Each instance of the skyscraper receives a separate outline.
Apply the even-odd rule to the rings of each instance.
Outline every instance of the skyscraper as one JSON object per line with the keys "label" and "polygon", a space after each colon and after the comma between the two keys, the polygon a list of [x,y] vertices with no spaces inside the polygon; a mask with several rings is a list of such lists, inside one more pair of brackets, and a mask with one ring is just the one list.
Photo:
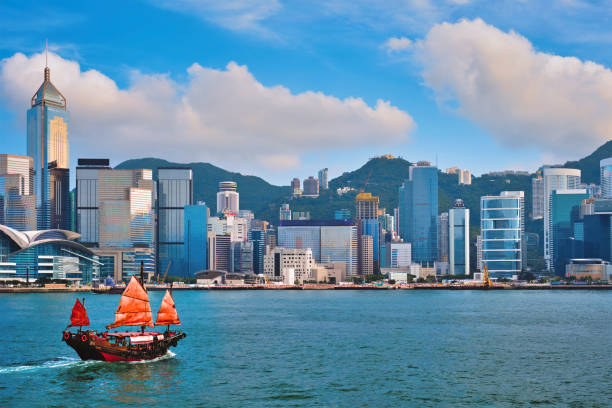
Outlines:
{"label": "skyscraper", "polygon": [[301,249],[311,249],[315,262],[322,263],[341,261],[346,265],[346,275],[356,275],[358,271],[358,228],[352,220],[313,220],[311,221],[281,221],[278,230],[278,247]]}
{"label": "skyscraper", "polygon": [[79,158],[76,170],[76,229],[81,235],[80,240],[82,244],[88,247],[95,247],[99,246],[99,198],[98,194],[100,170],[111,170],[109,163],[109,159],[95,159]]}
{"label": "skyscraper", "polygon": [[482,238],[480,242],[481,248],[481,263],[487,267],[492,277],[502,278],[511,278],[521,272],[523,266],[524,228],[524,191],[502,191],[499,196],[481,196],[481,232]]}
{"label": "skyscraper", "polygon": [[552,192],[555,190],[562,190],[575,189],[579,187],[581,176],[581,171],[577,169],[544,167],[543,171],[544,187],[544,257],[548,270],[552,270],[553,266],[553,262],[551,250],[553,244],[552,229],[551,202]]}
{"label": "skyscraper", "polygon": [[319,187],[321,189],[325,189],[325,190],[329,188],[328,183],[328,168],[323,168],[325,169],[321,169],[318,173]]}
{"label": "skyscraper", "polygon": [[199,202],[195,205],[189,205],[184,207],[184,240],[185,276],[194,277],[196,272],[206,270],[207,260],[207,222],[208,210],[206,206],[203,202]]}
{"label": "skyscraper", "polygon": [[469,210],[465,206],[463,200],[459,199],[455,201],[453,208],[449,210],[448,217],[449,233],[448,231],[449,245],[449,260],[450,274],[455,275],[470,275],[470,266],[469,227]]}
{"label": "skyscraper", "polygon": [[541,174],[532,179],[532,208],[531,219],[542,219],[544,216],[544,180]]}
{"label": "skyscraper", "polygon": [[[85,162],[81,162],[77,174],[77,225],[84,244],[92,248],[106,268],[113,268],[115,279],[125,279],[140,272],[140,261],[144,262],[145,274],[150,277],[156,271],[155,252],[155,239],[153,199],[154,183],[152,179],[152,169],[118,170],[93,165],[88,169]],[[98,160],[100,165],[106,163],[101,159],[88,159],[93,163]]]}
{"label": "skyscraper", "polygon": [[266,253],[266,235],[267,231],[263,229],[253,229],[248,232],[248,239],[253,245],[253,272],[258,275],[264,273],[264,257]]}
{"label": "skyscraper", "polygon": [[565,265],[571,258],[582,257],[582,255],[575,254],[574,225],[580,218],[580,208],[582,201],[590,197],[586,189],[561,190],[559,189],[552,191],[551,202],[552,244],[550,248],[550,252],[555,273],[561,276],[565,275]]}
{"label": "skyscraper", "polygon": [[374,196],[370,193],[361,192],[356,197],[356,219],[377,219],[378,215],[379,197]]}
{"label": "skyscraper", "polygon": [[412,257],[414,262],[421,263],[431,263],[436,261],[438,249],[437,225],[438,217],[438,180],[437,169],[428,162],[420,162],[409,168],[409,179],[405,181],[399,189],[399,214],[400,236],[407,242],[412,243]]}
{"label": "skyscraper", "polygon": [[449,262],[449,212],[444,212],[439,215],[438,224],[438,262]]}
{"label": "skyscraper", "polygon": [[65,98],[50,81],[50,69],[45,65],[44,72],[44,81],[31,100],[31,107],[27,113],[27,155],[33,159],[34,177],[34,193],[36,201],[37,229],[71,229],[71,218],[69,188],[69,173],[68,114]]}
{"label": "skyscraper", "polygon": [[237,183],[232,181],[225,181],[219,183],[219,190],[217,194],[217,214],[228,214],[237,215],[239,211],[239,194],[237,191]]}
{"label": "skyscraper", "polygon": [[186,270],[184,248],[184,240],[185,234],[184,230],[185,222],[184,207],[193,204],[193,173],[191,168],[175,167],[160,167],[158,171],[157,188],[157,237],[156,241],[157,247],[156,253],[158,271],[164,272],[168,269],[168,274],[176,276],[184,276]]}
{"label": "skyscraper", "polygon": [[600,161],[600,181],[602,197],[605,198],[612,198],[612,158],[607,158]]}
{"label": "skyscraper", "polygon": [[31,157],[2,154],[0,156],[0,224],[21,231],[29,231],[36,230],[36,224],[35,197],[33,193],[33,161]]}

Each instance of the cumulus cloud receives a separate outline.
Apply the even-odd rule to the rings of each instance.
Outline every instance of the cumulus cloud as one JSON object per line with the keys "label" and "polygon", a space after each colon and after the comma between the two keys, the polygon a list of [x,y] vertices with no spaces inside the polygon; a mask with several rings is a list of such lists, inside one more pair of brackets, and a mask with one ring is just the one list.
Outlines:
{"label": "cumulus cloud", "polygon": [[[297,94],[282,86],[265,86],[256,80],[246,67],[230,62],[223,71],[194,64],[188,68],[186,82],[178,83],[165,74],[146,75],[138,72],[132,72],[129,86],[121,90],[113,80],[96,70],[82,71],[79,64],[50,53],[51,80],[66,97],[71,115],[70,135],[71,147],[82,156],[109,156],[117,160],[136,157],[156,156],[179,161],[212,161],[218,164],[231,165],[239,164],[248,169],[275,168],[284,169],[298,164],[301,155],[325,150],[360,148],[382,144],[393,144],[407,141],[409,133],[415,125],[411,115],[380,99],[372,108],[360,98],[341,99],[318,92],[309,91]],[[25,122],[25,113],[31,97],[42,81],[43,54],[29,56],[18,53],[0,62],[0,99]]]}
{"label": "cumulus cloud", "polygon": [[612,137],[612,72],[602,65],[572,57],[563,57],[537,51],[526,38],[512,31],[508,33],[477,19],[472,21],[464,20],[454,24],[445,23],[434,26],[423,40],[418,42],[416,54],[424,66],[423,75],[425,84],[434,90],[438,99],[455,107],[458,112],[482,126],[506,145],[519,147],[534,146],[561,153],[578,152],[584,153]]}
{"label": "cumulus cloud", "polygon": [[412,48],[413,42],[409,38],[403,37],[391,37],[384,43],[384,47],[386,48],[388,52],[395,52],[402,51]]}

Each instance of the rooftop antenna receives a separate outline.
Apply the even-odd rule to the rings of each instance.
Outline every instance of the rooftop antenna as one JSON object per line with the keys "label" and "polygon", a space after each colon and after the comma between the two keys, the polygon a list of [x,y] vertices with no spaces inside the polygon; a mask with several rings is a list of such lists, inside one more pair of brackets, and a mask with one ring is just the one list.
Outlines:
{"label": "rooftop antenna", "polygon": [[46,82],[50,80],[50,71],[48,67],[48,41],[46,38],[45,43],[45,64],[44,75],[44,79]]}

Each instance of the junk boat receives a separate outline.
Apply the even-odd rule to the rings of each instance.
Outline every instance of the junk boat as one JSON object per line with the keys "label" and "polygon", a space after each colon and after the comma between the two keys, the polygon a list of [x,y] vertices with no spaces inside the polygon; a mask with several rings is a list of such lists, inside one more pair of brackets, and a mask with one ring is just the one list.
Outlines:
{"label": "junk boat", "polygon": [[[143,274],[141,268],[141,281],[133,276],[122,294],[115,316],[115,322],[105,327],[107,331],[83,330],[82,326],[89,326],[89,319],[83,303],[77,298],[71,314],[71,322],[64,331],[62,339],[67,344],[74,349],[82,360],[97,360],[110,362],[151,360],[165,355],[171,346],[177,346],[178,341],[186,337],[185,333],[175,330],[170,330],[170,325],[181,325],[170,290],[167,290],[162,300],[155,324],[153,324],[152,314],[147,292],[144,286]],[[141,331],[132,331],[110,332],[108,330],[124,326],[140,326]],[[145,327],[163,326],[167,326],[165,332],[145,331]],[[70,332],[69,327],[80,327],[76,332]]]}

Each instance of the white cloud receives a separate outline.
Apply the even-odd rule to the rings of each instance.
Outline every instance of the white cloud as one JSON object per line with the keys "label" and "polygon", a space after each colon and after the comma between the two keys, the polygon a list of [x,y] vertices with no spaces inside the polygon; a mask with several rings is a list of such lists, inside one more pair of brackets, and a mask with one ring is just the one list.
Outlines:
{"label": "white cloud", "polygon": [[267,35],[272,35],[269,31],[261,25],[262,21],[275,14],[281,9],[281,3],[277,0],[225,0],[221,1],[215,0],[149,0],[158,7],[194,15],[202,19],[216,24],[228,29],[238,31],[255,31]]}
{"label": "white cloud", "polygon": [[384,47],[386,48],[388,52],[394,52],[403,51],[412,48],[413,42],[409,38],[403,37],[391,37],[384,43]]}
{"label": "white cloud", "polygon": [[485,128],[494,136],[507,145],[517,147],[537,147],[560,153],[586,153],[612,137],[612,72],[602,65],[572,57],[564,57],[536,51],[526,38],[514,32],[506,33],[477,19],[472,21],[464,20],[455,24],[445,23],[434,26],[423,40],[418,42],[416,54],[424,66],[423,75],[426,85],[434,90],[438,99],[456,105],[457,111]]}
{"label": "white cloud", "polygon": [[[50,53],[51,80],[66,97],[71,116],[70,133],[71,148],[81,156],[108,156],[117,160],[136,157],[156,156],[178,161],[204,161],[251,170],[275,168],[284,169],[298,164],[302,155],[326,150],[331,151],[405,142],[415,123],[409,114],[380,99],[372,108],[360,98],[341,99],[318,92],[309,91],[297,94],[282,86],[267,87],[256,80],[246,67],[230,62],[223,71],[194,64],[188,68],[188,78],[185,83],[177,83],[164,74],[149,75],[133,72],[129,87],[121,90],[113,80],[96,70],[81,71],[79,64]],[[30,98],[42,81],[43,54],[29,56],[18,53],[0,62],[0,99],[25,122],[25,114]]]}

